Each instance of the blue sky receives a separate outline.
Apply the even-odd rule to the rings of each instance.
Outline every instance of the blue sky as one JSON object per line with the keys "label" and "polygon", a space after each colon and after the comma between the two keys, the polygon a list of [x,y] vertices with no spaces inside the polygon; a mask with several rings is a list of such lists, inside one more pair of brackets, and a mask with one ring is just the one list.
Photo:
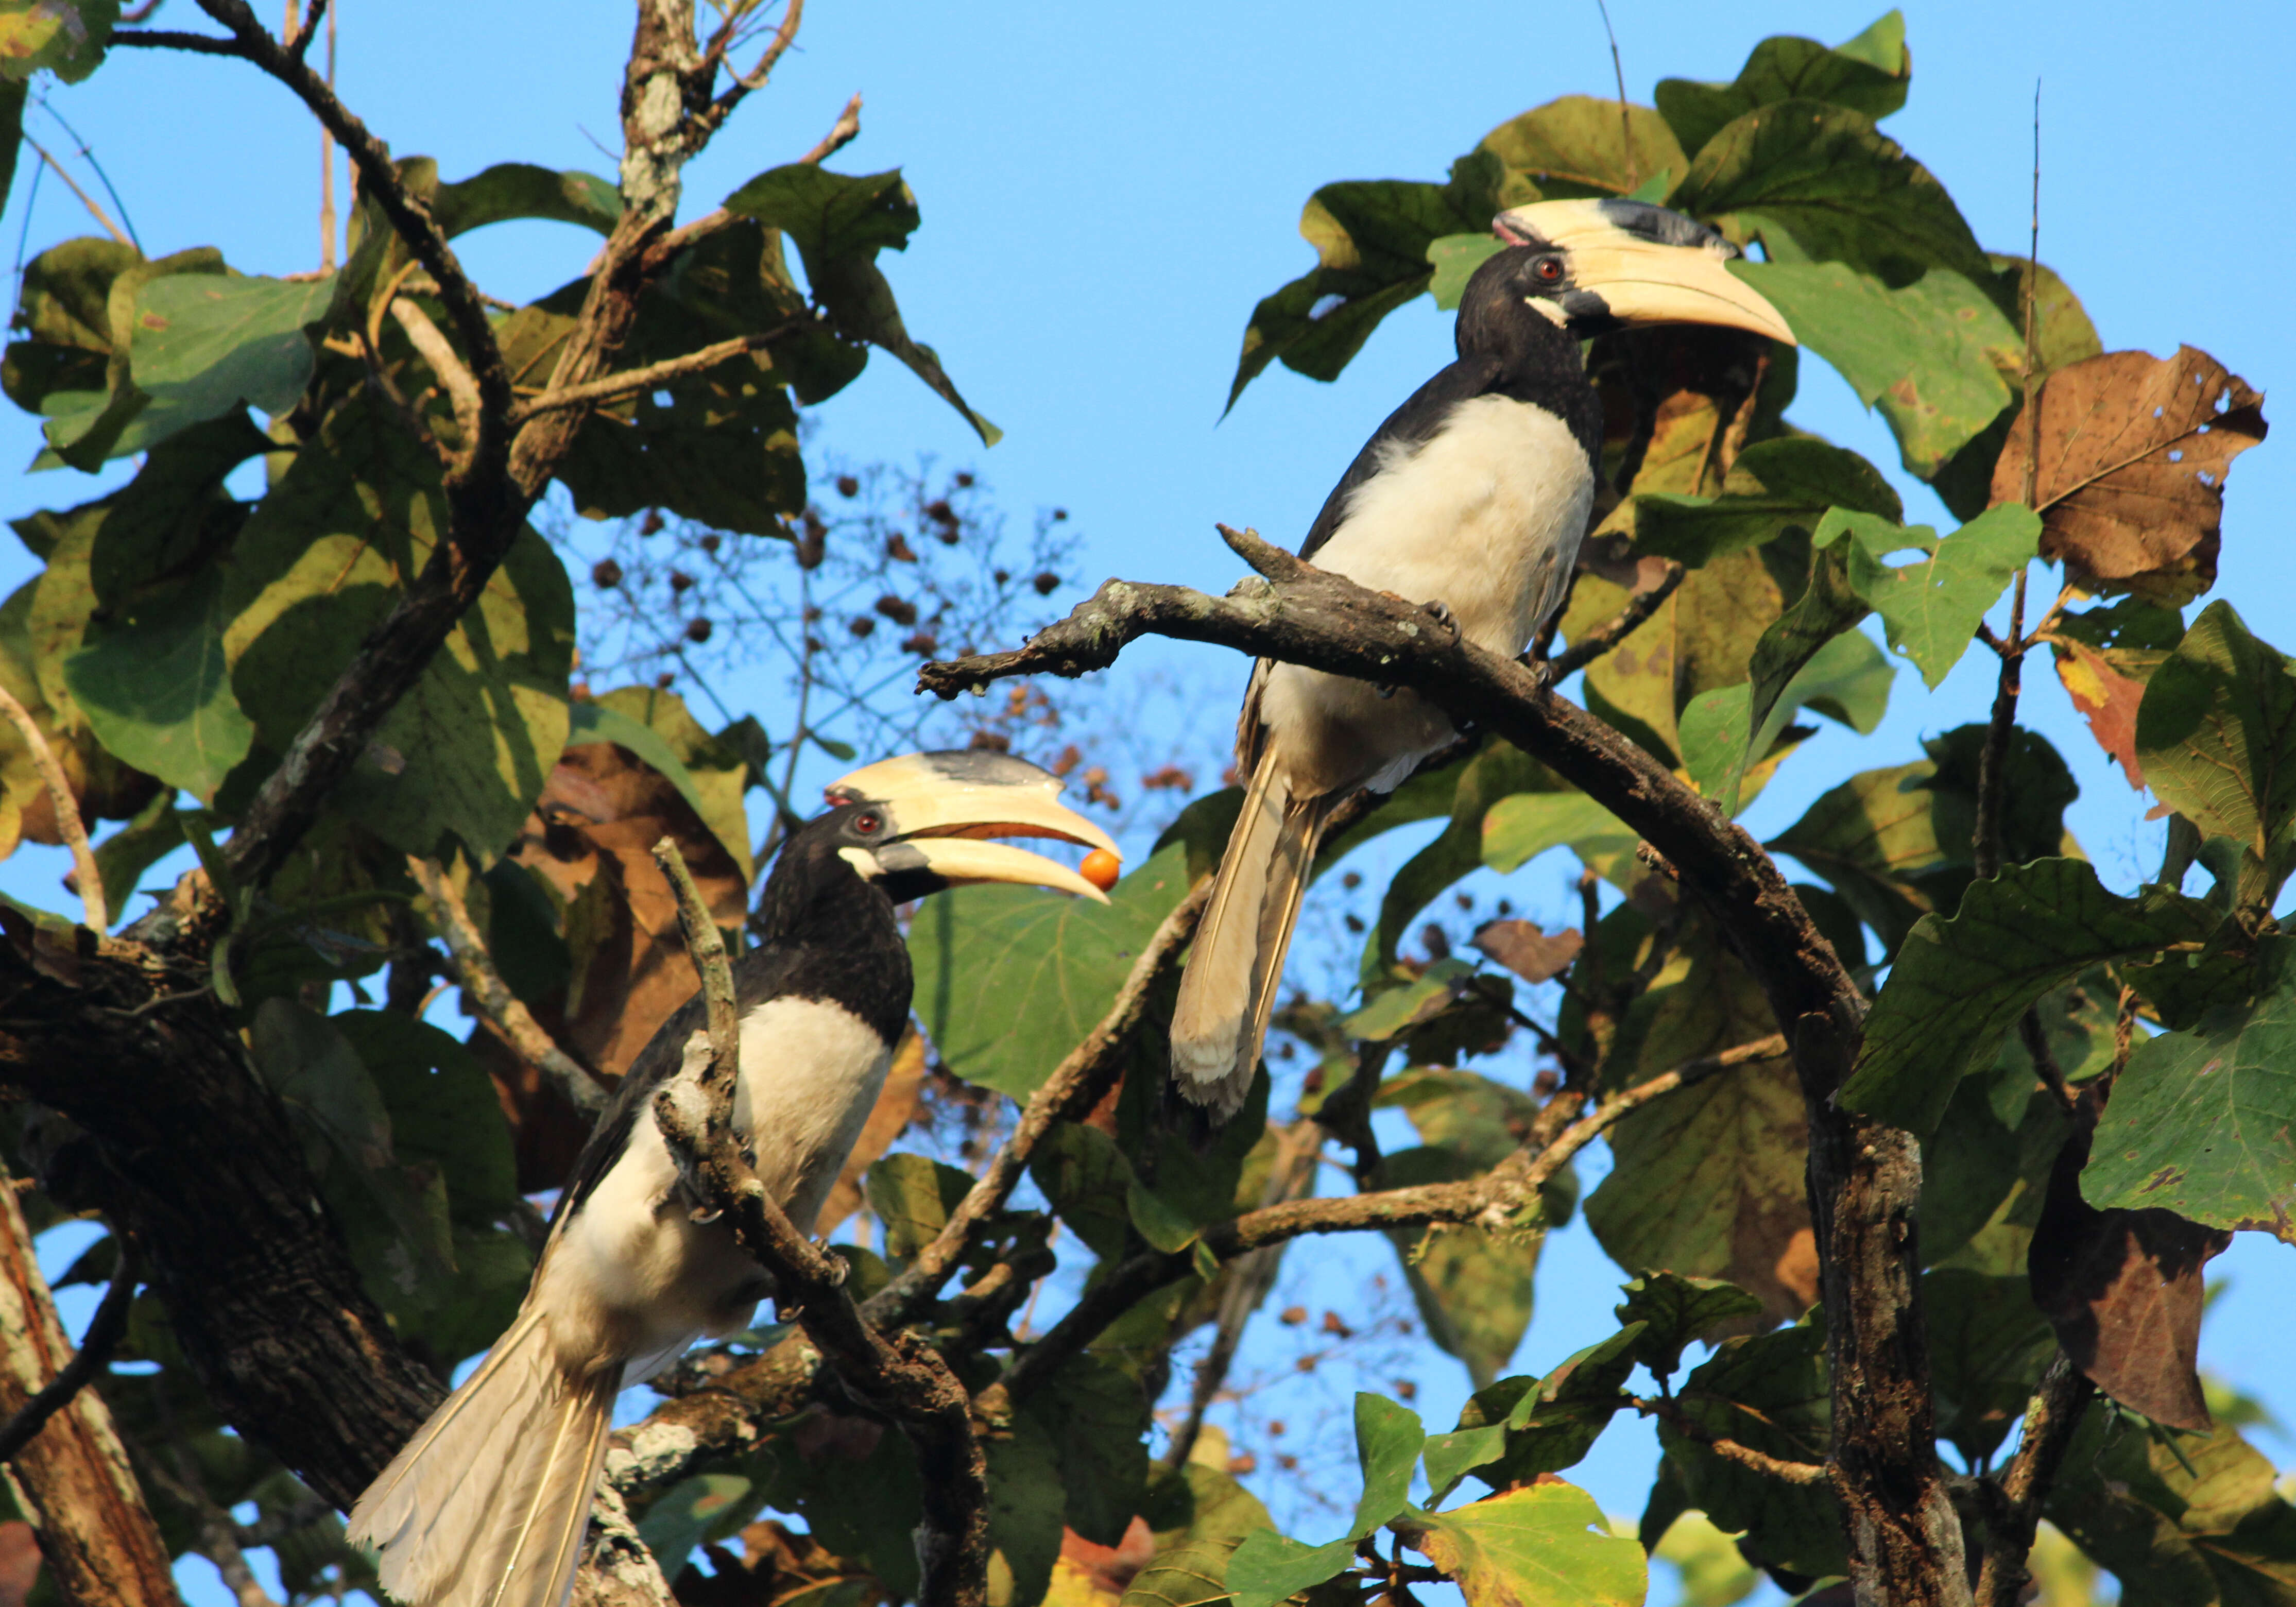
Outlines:
{"label": "blue sky", "polygon": [[[1562,93],[1610,93],[1611,62],[1595,3],[1534,6],[1462,1],[1429,11],[1341,1],[1160,8],[1009,4],[990,7],[816,0],[798,48],[687,176],[688,214],[813,144],[855,89],[865,94],[862,138],[832,164],[854,172],[905,168],[925,219],[907,253],[886,263],[910,325],[1007,438],[990,452],[898,365],[882,361],[822,411],[822,444],[857,458],[975,463],[1010,510],[1064,505],[1086,540],[1082,570],[1226,588],[1241,569],[1210,531],[1219,519],[1292,543],[1378,419],[1449,355],[1448,321],[1423,300],[1393,317],[1336,385],[1271,370],[1223,422],[1219,411],[1251,303],[1312,263],[1293,226],[1309,191],[1332,178],[1437,177],[1491,125]],[[1885,127],[1939,174],[1987,245],[2021,250],[2029,220],[2033,86],[2043,85],[2042,254],[2079,292],[2110,348],[2202,347],[2268,394],[2296,368],[2284,291],[2296,240],[2287,201],[2296,130],[2285,4],[1908,4],[1912,100]],[[340,79],[346,100],[402,154],[432,153],[450,178],[510,158],[610,173],[627,8],[596,4],[345,0]],[[243,271],[279,274],[316,266],[316,131],[283,92],[234,62],[127,52],[52,102],[98,154],[151,255],[212,242]],[[1729,78],[1758,37],[1780,31],[1839,41],[1874,20],[1874,0],[1714,4],[1710,0],[1620,0],[1611,6],[1629,94],[1644,101],[1659,76]],[[2243,457],[2231,475],[2220,594],[2285,643],[2295,458],[2276,440]],[[1766,832],[1792,821],[1822,777],[1916,756],[1919,737],[1980,716],[1991,685],[1973,657],[1933,695],[1906,674],[1880,734],[1813,742],[1749,816]],[[2286,1249],[2250,1234],[2218,1266],[2234,1283],[2206,1332],[2203,1357],[2296,1417],[2279,1340],[2295,1313]],[[2071,823],[2110,884],[2129,886],[2159,840],[2037,658],[2029,673],[2028,717],[2057,741],[2084,787]],[[468,236],[463,258],[492,293],[525,299],[581,271],[595,240],[565,226],[521,223]],[[1543,1367],[1608,1326],[1609,1269],[1568,1237],[1553,1250],[1523,1366]],[[1795,420],[1896,467],[1888,433],[1819,363],[1806,363]],[[53,179],[27,217],[28,161],[0,224],[35,250],[90,226]],[[1201,718],[1224,731],[1242,670],[1205,648],[1143,653],[1216,689]],[[94,488],[70,472],[0,477],[0,516],[84,499]],[[1584,1470],[1606,1506],[1637,1511],[1648,1460],[1623,1447]],[[0,869],[0,887],[55,905],[61,852],[29,848]],[[29,463],[37,441],[29,420],[0,415],[0,463]],[[37,109],[29,127],[61,156],[73,142]],[[157,24],[203,27],[189,0],[170,0]],[[1925,489],[1901,480],[1915,518],[1945,518]],[[0,553],[0,591],[30,571],[21,553]]]}

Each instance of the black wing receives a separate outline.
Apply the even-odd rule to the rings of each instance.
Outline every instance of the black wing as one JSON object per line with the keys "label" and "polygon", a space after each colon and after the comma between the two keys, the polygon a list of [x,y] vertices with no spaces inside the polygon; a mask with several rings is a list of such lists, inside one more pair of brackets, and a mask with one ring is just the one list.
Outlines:
{"label": "black wing", "polygon": [[1413,447],[1434,437],[1456,406],[1496,389],[1503,366],[1496,356],[1480,355],[1454,361],[1421,387],[1382,424],[1369,439],[1329,496],[1299,552],[1301,558],[1311,558],[1343,522],[1352,494],[1379,471],[1382,459],[1392,446]]}
{"label": "black wing", "polygon": [[[694,995],[667,1018],[634,1061],[577,1159],[552,1218],[553,1229],[594,1191],[622,1153],[641,1109],[682,1066],[685,1045],[693,1032],[706,1026],[706,1007],[697,987]],[[748,949],[730,963],[738,1010],[742,1014],[786,990],[800,956],[783,947],[762,947]]]}

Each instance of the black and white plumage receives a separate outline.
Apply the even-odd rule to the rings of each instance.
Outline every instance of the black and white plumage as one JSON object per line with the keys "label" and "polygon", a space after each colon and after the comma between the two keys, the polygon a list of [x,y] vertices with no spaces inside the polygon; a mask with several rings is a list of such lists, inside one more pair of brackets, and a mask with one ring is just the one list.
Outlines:
{"label": "black and white plumage", "polygon": [[[1459,304],[1456,357],[1380,426],[1330,495],[1300,550],[1319,567],[1414,602],[1446,605],[1465,639],[1510,657],[1520,653],[1563,601],[1595,498],[1603,411],[1578,351],[1580,337],[1629,324],[1704,322],[1793,340],[1776,311],[1724,266],[1735,249],[1696,221],[1643,202],[1594,201],[1542,202],[1502,214],[1493,226],[1506,245],[1473,274]],[[1407,689],[1386,694],[1366,683],[1264,660],[1256,664],[1238,726],[1237,767],[1247,789],[1182,981],[1172,1031],[1174,1078],[1182,1093],[1224,1118],[1239,1107],[1250,1087],[1312,861],[1332,809],[1359,789],[1390,791],[1455,734],[1443,713]]]}
{"label": "black and white plumage", "polygon": [[[684,1069],[687,1044],[705,1025],[699,995],[668,1019],[632,1064],[569,1177],[520,1316],[470,1379],[446,1402],[356,1504],[348,1538],[378,1548],[382,1586],[407,1607],[561,1607],[572,1582],[617,1394],[671,1362],[698,1336],[738,1331],[771,1286],[719,1219],[697,1224],[652,1113],[654,1094]],[[1055,801],[1062,783],[1037,767],[990,751],[909,755],[863,768],[829,788],[830,810],[794,832],[780,852],[759,903],[764,937],[733,962],[741,1045],[734,1120],[766,1185],[799,1231],[810,1232],[878,1096],[909,1013],[913,977],[895,906],[956,884],[991,881],[1039,884],[1105,901],[1099,889],[1064,865],[988,838],[1048,836],[1115,852],[1107,833]]]}

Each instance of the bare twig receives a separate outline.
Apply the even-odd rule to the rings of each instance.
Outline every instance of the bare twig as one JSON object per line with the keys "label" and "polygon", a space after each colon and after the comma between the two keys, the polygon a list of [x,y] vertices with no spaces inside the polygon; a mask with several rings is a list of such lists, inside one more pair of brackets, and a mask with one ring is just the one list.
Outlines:
{"label": "bare twig", "polygon": [[461,439],[457,457],[472,450],[480,431],[482,404],[475,380],[445,336],[416,301],[398,295],[391,299],[389,310],[448,393]]}
{"label": "bare twig", "polygon": [[921,1602],[931,1607],[980,1607],[987,1598],[988,1495],[984,1456],[972,1424],[972,1401],[963,1384],[931,1345],[904,1330],[883,1335],[867,1324],[843,1286],[845,1267],[803,1238],[767,1191],[745,1155],[731,1122],[739,1056],[733,988],[721,939],[674,840],[666,837],[654,846],[653,856],[678,895],[680,922],[701,979],[710,1026],[686,1045],[685,1072],[656,1095],[652,1112],[692,1195],[709,1216],[722,1215],[740,1244],[774,1279],[776,1300],[784,1313],[792,1313],[849,1389],[897,1421],[916,1451],[923,1494],[923,1519],[917,1539],[922,1571]]}
{"label": "bare twig", "polygon": [[132,241],[94,199],[73,178],[68,170],[35,140],[26,135],[21,136],[24,143],[30,146],[40,159],[70,190],[94,218],[119,243],[133,246]]}
{"label": "bare twig", "polygon": [[2076,1111],[2079,1100],[2048,1041],[2037,1006],[2027,1008],[2019,1023],[2021,1040],[2032,1061],[2038,1078],[2069,1116]]}
{"label": "bare twig", "polygon": [[437,914],[439,929],[451,954],[464,992],[521,1057],[538,1068],[584,1117],[594,1119],[607,1103],[604,1091],[591,1073],[556,1044],[499,975],[465,904],[438,862],[409,855],[408,869]]}
{"label": "bare twig", "polygon": [[74,877],[83,905],[85,924],[98,933],[108,931],[107,900],[101,876],[74,794],[56,757],[29,712],[5,687],[0,687],[0,714],[12,726],[28,748],[33,765],[49,796],[59,831],[70,849],[74,863]]}
{"label": "bare twig", "polygon": [[851,143],[860,134],[860,115],[863,106],[863,96],[857,91],[850,99],[836,121],[821,141],[799,160],[801,164],[816,165]]}
{"label": "bare twig", "polygon": [[1611,651],[1653,615],[1681,585],[1686,572],[1680,563],[1668,560],[1660,578],[1653,586],[1631,594],[1618,614],[1588,631],[1583,637],[1570,644],[1564,652],[1548,661],[1553,680],[1561,680]]}
{"label": "bare twig", "polygon": [[[741,74],[695,119],[707,134],[721,125],[748,94],[767,84],[774,69],[793,43],[803,16],[804,0],[786,0],[783,20],[756,63],[747,73]],[[713,39],[705,58],[713,73],[731,40],[730,27]]]}
{"label": "bare twig", "polygon": [[0,1464],[11,1463],[59,1409],[65,1406],[104,1367],[125,1333],[139,1277],[132,1257],[123,1253],[113,1279],[84,1334],[78,1349],[53,1379],[0,1426]]}
{"label": "bare twig", "polygon": [[1764,1476],[1797,1487],[1832,1483],[1834,1475],[1831,1465],[1781,1459],[1733,1439],[1710,1433],[1689,1416],[1677,1401],[1670,1398],[1631,1397],[1632,1403],[1641,1415],[1659,1417],[1686,1437],[1722,1457]]}
{"label": "bare twig", "polygon": [[1639,185],[1642,177],[1635,156],[1629,105],[1624,83],[1621,59],[1616,37],[1604,0],[1596,0],[1605,32],[1613,65],[1622,135],[1622,153],[1626,165],[1628,186],[1630,190]]}
{"label": "bare twig", "polygon": [[1030,1098],[1012,1136],[993,1159],[933,1241],[921,1250],[908,1269],[865,1307],[865,1315],[879,1324],[906,1319],[921,1302],[930,1300],[966,1252],[981,1222],[1004,1206],[1041,1141],[1060,1121],[1078,1119],[1095,1106],[1121,1076],[1149,998],[1158,983],[1170,974],[1195,930],[1209,895],[1210,877],[1198,881],[1160,924],[1139,954],[1104,1018],[1063,1060]]}
{"label": "bare twig", "polygon": [[521,422],[539,414],[595,404],[640,393],[690,374],[703,372],[734,357],[762,349],[800,325],[793,320],[771,330],[730,338],[684,355],[579,384],[545,391],[520,401],[512,409],[512,422]]}
{"label": "bare twig", "polygon": [[2019,1448],[1999,1481],[1997,1508],[1988,1513],[1988,1540],[1976,1590],[1976,1607],[2014,1607],[2027,1582],[2028,1562],[2043,1505],[2095,1387],[2061,1349],[2055,1356],[2030,1401]]}

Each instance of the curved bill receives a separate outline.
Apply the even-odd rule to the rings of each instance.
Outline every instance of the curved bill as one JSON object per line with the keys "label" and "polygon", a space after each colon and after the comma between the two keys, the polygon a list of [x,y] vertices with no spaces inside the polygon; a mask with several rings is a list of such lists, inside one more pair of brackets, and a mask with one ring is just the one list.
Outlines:
{"label": "curved bill", "polygon": [[1107,903],[1100,890],[1076,872],[1040,856],[988,840],[1002,838],[1053,838],[1121,856],[1105,830],[1057,801],[1064,783],[1036,765],[994,751],[947,750],[903,755],[855,770],[824,790],[832,805],[869,803],[886,818],[885,840],[873,856],[886,873],[922,873],[951,885],[992,881],[1043,885]]}
{"label": "curved bill", "polygon": [[1718,233],[1681,214],[1649,203],[1620,200],[1543,201],[1511,209],[1494,219],[1493,231],[1509,243],[1559,251],[1565,257],[1572,288],[1560,299],[1574,318],[1606,316],[1621,324],[1698,324],[1745,330],[1791,345],[1798,343],[1788,324],[1767,299],[1731,273],[1726,264],[1740,252]]}

